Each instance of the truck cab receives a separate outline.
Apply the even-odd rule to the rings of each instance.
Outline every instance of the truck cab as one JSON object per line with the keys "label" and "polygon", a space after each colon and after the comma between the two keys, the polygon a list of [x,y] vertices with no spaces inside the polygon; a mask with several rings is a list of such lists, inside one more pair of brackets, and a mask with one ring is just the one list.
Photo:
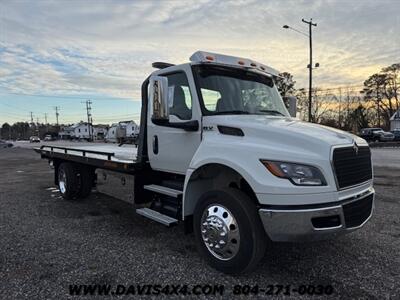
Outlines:
{"label": "truck cab", "polygon": [[[296,107],[294,98],[290,98],[289,110],[284,104],[274,82],[279,73],[271,67],[249,59],[199,51],[191,56],[189,63],[178,65],[163,63],[153,63],[157,69],[142,84],[142,109],[138,151],[134,167],[120,165],[119,172],[130,169],[134,178],[134,201],[137,213],[166,225],[183,222],[187,232],[193,232],[199,252],[214,268],[226,273],[240,273],[252,270],[264,255],[268,240],[277,241],[309,241],[331,238],[361,228],[371,217],[374,205],[373,177],[370,150],[365,140],[352,134],[328,127],[301,121],[295,118]],[[91,169],[112,169],[117,160],[97,165]],[[52,158],[49,151],[43,157]],[[86,170],[81,178],[90,175]],[[104,176],[97,176],[98,181]]]}

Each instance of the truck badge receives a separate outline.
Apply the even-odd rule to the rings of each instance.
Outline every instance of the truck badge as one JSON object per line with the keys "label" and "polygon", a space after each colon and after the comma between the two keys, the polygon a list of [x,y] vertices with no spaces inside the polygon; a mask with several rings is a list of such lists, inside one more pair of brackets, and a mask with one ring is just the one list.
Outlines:
{"label": "truck badge", "polygon": [[359,148],[357,144],[355,143],[357,142],[354,142],[353,147],[354,150],[356,155],[358,155]]}

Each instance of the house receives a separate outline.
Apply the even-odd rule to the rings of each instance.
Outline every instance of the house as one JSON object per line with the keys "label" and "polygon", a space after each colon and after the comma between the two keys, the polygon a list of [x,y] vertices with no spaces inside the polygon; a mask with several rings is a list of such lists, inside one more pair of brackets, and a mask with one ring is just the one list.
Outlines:
{"label": "house", "polygon": [[121,142],[124,137],[125,137],[126,133],[126,128],[122,126],[118,123],[113,123],[115,124],[112,124],[107,133],[105,137],[105,142]]}
{"label": "house", "polygon": [[396,111],[390,119],[390,130],[393,130],[398,128],[399,130],[400,128],[400,109]]}
{"label": "house", "polygon": [[124,122],[121,122],[125,124],[126,128],[126,138],[130,140],[136,139],[139,134],[139,130],[140,130],[139,126],[133,121],[128,121]]}
{"label": "house", "polygon": [[108,131],[106,136],[105,139],[106,142],[119,142],[117,143],[126,142],[134,142],[139,134],[139,127],[135,122],[131,120],[132,121],[120,121],[122,122],[112,124],[112,125]]}
{"label": "house", "polygon": [[74,132],[74,128],[71,126],[64,126],[66,127],[62,127],[58,134],[59,138],[60,139],[64,140],[68,140],[72,139],[72,136]]}
{"label": "house", "polygon": [[80,121],[82,122],[76,123],[78,124],[73,125],[74,131],[72,138],[75,139],[85,139],[89,140],[91,137],[92,132],[93,134],[93,127],[89,123]]}
{"label": "house", "polygon": [[60,140],[61,139],[85,139],[89,140],[91,136],[92,133],[93,135],[93,128],[89,123],[81,121],[81,122],[63,128],[59,133]]}
{"label": "house", "polygon": [[93,140],[104,140],[107,134],[108,130],[108,125],[94,125],[93,128]]}

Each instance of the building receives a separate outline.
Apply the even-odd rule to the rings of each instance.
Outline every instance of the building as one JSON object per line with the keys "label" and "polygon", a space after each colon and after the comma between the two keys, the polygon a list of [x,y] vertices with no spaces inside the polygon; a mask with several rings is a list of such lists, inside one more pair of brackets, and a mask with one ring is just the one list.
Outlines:
{"label": "building", "polygon": [[131,120],[132,121],[120,121],[122,122],[112,124],[112,125],[108,131],[106,136],[105,139],[106,142],[116,142],[120,143],[125,142],[123,143],[129,142],[134,143],[137,138],[139,134],[139,127],[135,122]]}
{"label": "building", "polygon": [[66,127],[62,127],[58,134],[59,138],[60,139],[64,140],[68,140],[72,139],[72,136],[74,132],[74,128],[71,126],[64,126]]}
{"label": "building", "polygon": [[129,139],[136,139],[139,134],[140,129],[138,125],[133,121],[127,121],[125,122],[121,122],[125,124],[126,128],[126,138]]}
{"label": "building", "polygon": [[390,130],[399,129],[400,129],[400,109],[396,111],[390,119]]}
{"label": "building", "polygon": [[104,140],[107,134],[108,130],[108,125],[94,125],[93,128],[93,140]]}
{"label": "building", "polygon": [[59,133],[60,140],[61,139],[80,139],[78,140],[84,139],[88,140],[91,138],[91,134],[93,134],[93,129],[91,125],[88,123],[82,121],[78,123],[67,127],[64,127]]}

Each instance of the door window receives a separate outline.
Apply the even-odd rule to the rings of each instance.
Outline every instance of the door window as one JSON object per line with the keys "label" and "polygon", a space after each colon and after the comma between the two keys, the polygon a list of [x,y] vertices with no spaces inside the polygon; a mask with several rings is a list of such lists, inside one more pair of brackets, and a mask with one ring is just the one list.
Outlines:
{"label": "door window", "polygon": [[169,109],[170,115],[174,115],[182,120],[190,120],[192,117],[192,99],[191,95],[188,81],[186,75],[182,72],[166,75],[165,75],[168,79],[168,97]]}

